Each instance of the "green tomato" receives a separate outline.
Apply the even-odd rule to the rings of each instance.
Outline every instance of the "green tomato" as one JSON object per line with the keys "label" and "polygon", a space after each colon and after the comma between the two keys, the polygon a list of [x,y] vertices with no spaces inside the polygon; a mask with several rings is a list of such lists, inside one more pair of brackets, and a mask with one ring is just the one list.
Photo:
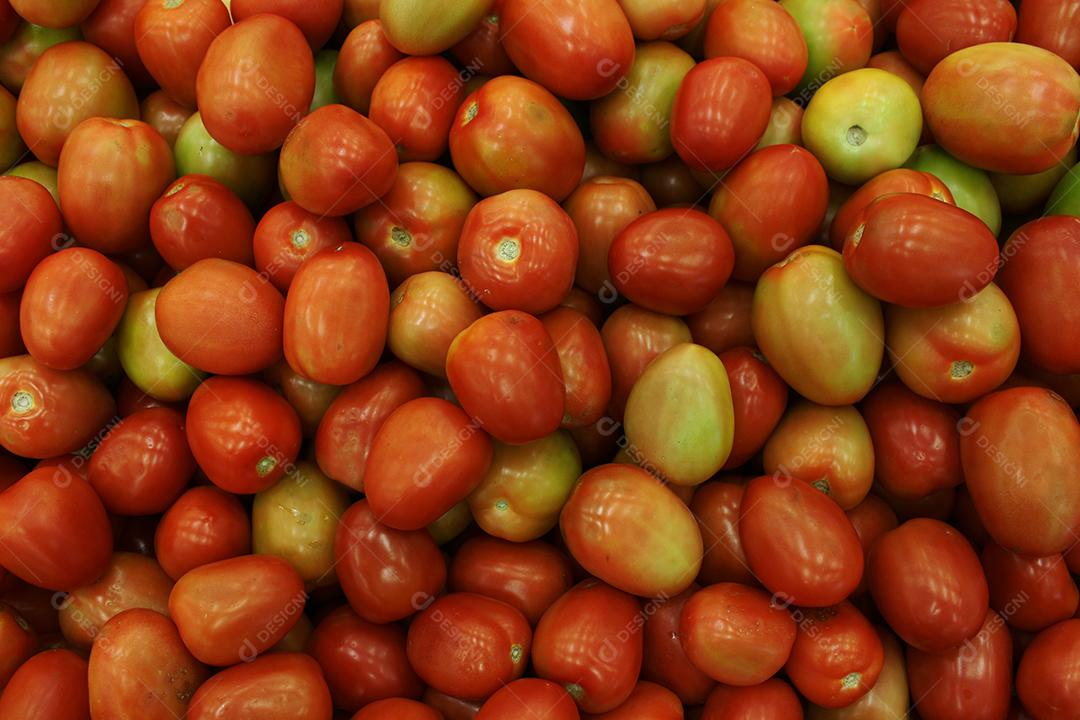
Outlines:
{"label": "green tomato", "polygon": [[906,167],[931,173],[940,179],[949,189],[953,196],[957,206],[974,214],[984,222],[996,237],[1000,232],[1002,216],[1000,202],[988,174],[983,170],[971,167],[950,155],[937,145],[928,145],[919,148],[905,164]]}
{"label": "green tomato", "polygon": [[1023,214],[1034,210],[1045,202],[1068,170],[1077,161],[1077,151],[1075,145],[1059,163],[1040,173],[1021,175],[1014,175],[998,173],[991,173],[989,177],[994,187],[1004,213],[1009,214]]}
{"label": "green tomato", "polygon": [[234,192],[250,206],[257,206],[271,190],[275,181],[277,165],[275,155],[271,153],[259,155],[241,155],[226,148],[211,137],[204,126],[199,112],[195,112],[183,125],[178,135],[174,149],[178,177],[189,174],[203,174],[216,179]]}
{"label": "green tomato", "polygon": [[1080,164],[1072,166],[1056,185],[1048,200],[1043,215],[1069,215],[1080,217]]}
{"label": "green tomato", "polygon": [[118,357],[125,373],[134,384],[145,393],[162,401],[173,402],[186,400],[207,375],[180,360],[164,344],[157,330],[155,309],[160,287],[131,295],[116,332]]}
{"label": "green tomato", "polygon": [[461,501],[428,526],[427,531],[439,545],[445,544],[462,533],[472,523],[472,515],[467,501]]}
{"label": "green tomato", "polygon": [[808,56],[807,68],[795,92],[795,97],[807,100],[824,84],[832,78],[856,69],[865,67],[871,55],[873,42],[873,25],[868,14],[856,0],[781,0],[780,5],[792,16],[799,27],[807,44]]}
{"label": "green tomato", "polygon": [[309,112],[313,112],[319,108],[340,102],[335,92],[333,80],[334,69],[339,55],[339,50],[325,49],[318,52],[315,56],[315,88]]}
{"label": "green tomato", "polygon": [[17,165],[9,170],[4,174],[30,179],[36,181],[48,190],[59,207],[58,184],[58,173],[57,169],[35,160]]}
{"label": "green tomato", "polygon": [[0,83],[13,93],[18,94],[34,62],[49,48],[63,42],[83,39],[79,26],[58,29],[39,26],[26,22],[22,22],[8,41],[0,46]]}

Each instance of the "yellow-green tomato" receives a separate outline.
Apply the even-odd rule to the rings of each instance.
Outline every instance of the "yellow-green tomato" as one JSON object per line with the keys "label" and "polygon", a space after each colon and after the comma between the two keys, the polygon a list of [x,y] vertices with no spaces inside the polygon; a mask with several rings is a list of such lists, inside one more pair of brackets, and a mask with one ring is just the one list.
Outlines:
{"label": "yellow-green tomato", "polygon": [[816,93],[806,109],[802,122],[802,142],[820,161],[831,179],[856,186],[885,171],[899,167],[908,159],[917,146],[922,130],[922,115],[919,99],[908,83],[894,74],[875,68],[862,68],[831,79]]}
{"label": "yellow-green tomato", "polygon": [[493,0],[381,0],[379,7],[379,18],[387,38],[392,45],[402,52],[412,55],[434,55],[449,49],[475,29],[493,4]]}
{"label": "yellow-green tomato", "polygon": [[143,392],[159,400],[172,402],[186,400],[207,375],[183,362],[164,345],[158,332],[155,313],[156,300],[161,288],[155,288],[131,295],[116,332],[118,357],[126,375]]}
{"label": "yellow-green tomato", "polygon": [[734,413],[728,376],[723,364],[713,352],[700,345],[685,343],[670,348],[649,364],[633,386],[626,404],[625,427],[628,451],[636,462],[673,484],[687,486],[700,484],[719,471],[730,454],[733,439]]}
{"label": "yellow-green tomato", "polygon": [[1075,146],[1068,151],[1062,162],[1041,173],[1022,175],[991,173],[989,177],[1000,202],[1002,211],[1011,214],[1024,214],[1040,208],[1047,200],[1058,184],[1077,160],[1077,150]]}
{"label": "yellow-green tomato", "polygon": [[905,164],[906,167],[931,173],[940,179],[949,189],[957,206],[979,217],[996,236],[1000,232],[1002,213],[1001,205],[991,180],[986,172],[966,164],[950,155],[943,149],[935,145],[926,145],[918,149]]}
{"label": "yellow-green tomato", "polygon": [[467,501],[461,501],[455,505],[434,522],[427,527],[428,532],[439,545],[445,544],[456,537],[468,527],[473,519]]}
{"label": "yellow-green tomato", "polygon": [[27,178],[39,183],[49,191],[55,201],[59,206],[58,183],[58,176],[57,169],[35,160],[19,164],[11,168],[4,174],[14,176]]}
{"label": "yellow-green tomato", "polygon": [[255,495],[252,510],[252,547],[254,553],[275,555],[289,562],[308,585],[323,586],[335,583],[334,562],[334,539],[340,517],[350,505],[345,488],[323,474],[314,463],[300,462],[293,471],[286,474],[279,482]]}
{"label": "yellow-green tomato", "polygon": [[527,444],[513,445],[493,441],[493,458],[484,479],[468,498],[468,505],[477,524],[490,535],[516,542],[524,542],[541,537],[556,525],[559,513],[581,472],[581,460],[577,447],[567,431],[560,430],[550,435]]}
{"label": "yellow-green tomato", "polygon": [[809,245],[795,251],[782,261],[765,271],[756,285],[751,315],[753,333],[760,349],[771,365],[792,388],[804,397],[822,405],[852,405],[865,396],[876,380],[884,352],[884,330],[882,310],[878,301],[860,289],[846,273],[842,258],[835,250],[818,245]]}
{"label": "yellow-green tomato", "polygon": [[648,473],[634,466],[622,464],[606,464],[585,473],[575,487],[560,516],[560,528],[568,549],[586,571],[618,589],[644,597],[671,597],[686,589],[695,579],[700,569],[703,553],[703,542],[698,524],[687,506],[669,488]]}

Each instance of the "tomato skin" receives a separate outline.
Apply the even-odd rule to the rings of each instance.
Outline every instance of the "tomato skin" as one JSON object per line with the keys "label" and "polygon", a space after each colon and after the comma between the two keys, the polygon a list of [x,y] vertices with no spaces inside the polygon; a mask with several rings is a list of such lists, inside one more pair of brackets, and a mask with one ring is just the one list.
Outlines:
{"label": "tomato skin", "polygon": [[352,609],[367,622],[386,623],[406,618],[418,610],[421,605],[440,591],[446,579],[446,565],[442,554],[427,530],[401,531],[380,523],[365,499],[353,505],[342,515],[335,540],[336,568],[341,585]]}
{"label": "tomato skin", "polygon": [[1030,558],[1010,552],[993,541],[988,541],[982,552],[982,562],[990,592],[990,606],[1001,614],[1012,627],[1025,632],[1038,632],[1076,614],[1080,596],[1062,554],[1038,558]]}
{"label": "tomato skin", "polygon": [[53,46],[64,42],[82,40],[81,32],[77,27],[59,28],[54,29],[20,21],[10,39],[4,42],[0,55],[0,81],[12,94],[20,92],[33,65],[44,52]]}
{"label": "tomato skin", "polygon": [[829,236],[832,247],[843,253],[846,238],[854,231],[858,224],[858,219],[869,205],[879,198],[892,193],[913,193],[926,196],[950,204],[955,204],[952,193],[946,184],[930,173],[906,168],[896,168],[879,174],[859,187],[838,209],[829,227]]}
{"label": "tomato skin", "polygon": [[199,174],[208,175],[218,180],[235,193],[251,207],[260,206],[274,185],[277,158],[272,152],[259,155],[241,155],[230,150],[210,136],[205,127],[200,112],[194,112],[185,122],[177,136],[174,146],[178,175]]}
{"label": "tomato skin", "polygon": [[317,663],[307,655],[299,653],[274,653],[224,670],[202,685],[192,697],[187,717],[191,720],[212,720],[225,717],[241,720],[282,720],[301,717],[313,720],[331,720],[333,713],[332,701],[328,688]]}
{"label": "tomato skin", "polygon": [[799,26],[783,6],[767,0],[736,0],[720,3],[710,16],[705,30],[704,51],[706,59],[720,56],[737,57],[750,61],[763,71],[767,78],[774,96],[786,95],[798,85],[807,69],[808,56],[807,45]]}
{"label": "tomato skin", "polygon": [[90,720],[87,675],[88,662],[72,651],[65,649],[51,649],[38,653],[22,664],[7,683],[0,698],[0,720],[49,720],[60,717],[72,720]]}
{"label": "tomato skin", "polygon": [[39,641],[35,631],[23,617],[14,609],[0,602],[0,640],[4,640],[5,656],[0,664],[0,686],[5,686],[21,665],[33,655]]}
{"label": "tomato skin", "polygon": [[135,86],[144,89],[153,86],[153,81],[138,54],[136,46],[135,19],[146,0],[100,0],[93,13],[82,22],[80,29],[85,39],[104,50],[117,59]]}
{"label": "tomato skin", "polygon": [[190,489],[178,498],[160,519],[154,537],[154,552],[163,570],[175,581],[194,568],[229,558],[249,554],[251,542],[251,528],[247,514],[237,498],[212,486],[199,486]]}
{"label": "tomato skin", "polygon": [[459,108],[450,132],[449,145],[454,166],[469,185],[481,195],[488,196],[513,189],[524,188],[537,190],[560,202],[578,186],[584,169],[585,147],[581,133],[571,116],[554,95],[532,81],[513,76],[501,76],[486,83],[466,98]]}
{"label": "tomato skin", "polygon": [[831,78],[865,66],[872,52],[874,38],[873,21],[860,3],[846,0],[829,0],[823,3],[816,0],[782,0],[781,7],[790,13],[799,26],[807,45],[808,53],[806,70],[796,88],[800,97],[807,98]]}
{"label": "tomato skin", "polygon": [[[112,118],[134,118],[138,116],[138,102],[130,82],[116,61],[96,46],[83,42],[67,42],[48,48],[34,64],[20,94],[16,110],[16,118],[19,134],[40,160],[47,165],[56,167],[67,138],[82,121],[93,117]],[[134,190],[145,190],[137,185],[131,185]]]}
{"label": "tomato skin", "polygon": [[436,161],[446,150],[450,128],[458,108],[465,96],[463,75],[446,59],[437,57],[408,57],[387,68],[373,88],[370,104],[369,118],[385,131],[395,145],[400,161]]}
{"label": "tomato skin", "polygon": [[1080,65],[1080,44],[1077,33],[1080,28],[1080,18],[1073,3],[1061,3],[1054,0],[1027,0],[1019,10],[1015,41],[1040,47],[1050,51],[1064,59],[1075,68]]}
{"label": "tomato skin", "polygon": [[676,94],[671,119],[671,138],[676,151],[685,164],[692,169],[721,172],[733,166],[753,149],[767,127],[771,113],[772,95],[768,79],[762,71],[748,61],[735,57],[717,57],[699,63],[685,77]]}
{"label": "tomato skin", "polygon": [[[739,533],[750,569],[763,585],[786,602],[806,607],[823,607],[836,604],[848,597],[857,586],[864,570],[862,547],[850,522],[836,503],[816,488],[797,478],[776,475],[759,477],[746,484],[740,510]],[[775,532],[778,527],[786,528],[783,533]]]}
{"label": "tomato skin", "polygon": [[751,315],[754,292],[754,286],[733,280],[728,282],[703,310],[684,318],[695,342],[707,348],[719,355],[738,346],[755,347],[756,343],[751,325]]}
{"label": "tomato skin", "polygon": [[351,720],[443,720],[443,716],[439,712],[424,704],[411,700],[400,698],[388,698],[368,705],[352,716]]}
{"label": "tomato skin", "polygon": [[288,402],[264,384],[251,379],[217,376],[204,381],[195,392],[188,405],[186,423],[188,442],[195,460],[211,482],[229,492],[240,494],[256,493],[269,487],[279,480],[296,459],[301,443],[301,431],[298,417]]}
{"label": "tomato skin", "polygon": [[916,518],[881,536],[870,551],[867,566],[868,586],[877,606],[892,629],[909,645],[928,652],[942,652],[956,647],[977,634],[988,610],[988,590],[986,580],[977,557],[966,539],[950,526],[936,520]]}
{"label": "tomato skin", "polygon": [[[372,203],[392,187],[398,168],[397,157],[391,140],[377,124],[344,105],[332,104],[320,108],[300,121],[285,141],[281,152],[280,173],[283,186],[295,202],[308,211],[320,215],[340,216],[349,214]],[[357,177],[365,178],[363,182],[356,182]]]}
{"label": "tomato skin", "polygon": [[253,259],[256,269],[265,274],[279,291],[286,294],[300,265],[323,249],[338,246],[350,241],[352,237],[345,221],[336,217],[321,217],[302,208],[292,201],[286,201],[267,210],[253,230]]}
{"label": "tomato skin", "polygon": [[631,26],[616,0],[589,0],[585,2],[558,0],[537,8],[525,0],[504,0],[501,22],[506,28],[502,37],[502,44],[508,56],[525,76],[541,84],[558,96],[573,100],[588,100],[604,96],[613,90],[629,70],[634,58],[634,40]]}
{"label": "tomato skin", "polygon": [[1011,41],[1017,26],[1017,12],[1007,0],[978,0],[971,2],[917,0],[904,6],[897,18],[895,33],[900,52],[920,73],[929,74],[939,62],[953,52],[982,43]]}
{"label": "tomato skin", "polygon": [[234,193],[219,181],[204,175],[186,175],[173,182],[154,203],[150,212],[150,235],[154,246],[168,265],[178,272],[203,259],[215,257],[251,266],[254,258],[252,246],[255,223],[250,211]]}
{"label": "tomato skin", "polygon": [[77,25],[85,20],[99,4],[99,0],[62,0],[58,2],[48,2],[44,0],[9,0],[11,6],[19,16],[32,23],[46,27],[61,28]]}
{"label": "tomato skin", "polygon": [[308,642],[306,652],[319,662],[336,707],[349,712],[354,712],[375,701],[393,697],[418,698],[424,686],[407,660],[405,632],[399,626],[372,624],[360,618],[346,605],[331,612],[317,625]]}
{"label": "tomato skin", "polygon": [[689,598],[701,588],[693,583],[683,593],[662,601],[645,620],[642,630],[643,640],[643,658],[641,678],[657,683],[672,690],[687,705],[701,705],[715,685],[715,681],[692,664],[688,658],[681,642],[680,623],[682,610]]}
{"label": "tomato skin", "polygon": [[0,292],[8,293],[22,288],[38,263],[55,250],[54,244],[62,229],[62,219],[56,204],[45,188],[36,182],[24,178],[0,176],[0,237]]}
{"label": "tomato skin", "polygon": [[584,715],[587,720],[636,720],[641,717],[651,720],[683,720],[683,706],[677,695],[665,687],[650,682],[642,681],[637,684],[628,699],[618,707],[605,713]]}
{"label": "tomato skin", "polygon": [[788,398],[788,387],[773,370],[748,347],[736,347],[718,354],[728,376],[735,419],[731,452],[722,469],[731,469],[742,465],[763,448],[784,414]]}
{"label": "tomato skin", "polygon": [[116,332],[117,350],[120,362],[126,376],[137,390],[157,403],[182,401],[188,398],[206,375],[180,360],[164,345],[158,330],[156,320],[156,303],[162,289],[155,289],[135,293],[129,296],[127,305]]}
{"label": "tomato skin", "polygon": [[0,408],[5,408],[0,420],[0,446],[17,455],[28,458],[48,458],[80,450],[115,414],[115,403],[111,395],[98,379],[85,369],[61,371],[51,369],[26,355],[0,359]]}
{"label": "tomato skin", "polygon": [[551,338],[541,322],[529,314],[515,310],[504,310],[484,316],[460,333],[451,344],[447,357],[447,377],[462,406],[480,426],[498,440],[509,443],[524,443],[544,437],[557,430],[564,416],[565,386],[558,356]]}
{"label": "tomato skin", "polygon": [[[208,258],[195,263],[167,282],[157,298],[155,312],[158,330],[166,347],[183,361],[210,373],[233,375],[249,374],[269,367],[282,356],[282,331],[285,300],[277,290],[251,268],[227,260]],[[246,352],[236,353],[237,347],[243,347]]]}
{"label": "tomato skin", "polygon": [[21,293],[16,291],[5,293],[0,293],[0,358],[4,358],[19,355],[26,354],[26,349],[22,341],[19,323],[19,308],[21,300]]}
{"label": "tomato skin", "polygon": [[884,663],[884,651],[882,643],[870,622],[848,601],[829,608],[794,611],[798,629],[796,639],[785,669],[794,686],[812,702],[825,708],[837,708],[849,706],[868,692],[876,684]]}
{"label": "tomato skin", "polygon": [[239,22],[259,13],[270,13],[282,16],[296,25],[303,33],[312,49],[317,50],[327,42],[337,27],[343,8],[343,0],[330,0],[318,3],[305,3],[300,0],[233,0],[230,10],[235,21]]}
{"label": "tomato skin", "polygon": [[745,486],[735,478],[723,478],[707,482],[697,487],[689,507],[699,524],[705,548],[699,580],[706,584],[733,582],[752,585],[757,582],[747,563],[739,532],[739,515]]}
{"label": "tomato skin", "polygon": [[405,57],[387,39],[381,21],[377,18],[371,18],[353,27],[343,42],[334,71],[333,81],[335,93],[345,105],[361,113],[369,112],[372,93],[378,80],[392,65]]}
{"label": "tomato skin", "polygon": [[502,17],[503,0],[494,0],[486,14],[470,33],[452,47],[449,52],[460,65],[472,68],[474,73],[482,76],[493,77],[510,74],[514,74],[516,70],[502,46],[501,39],[503,34]]}
{"label": "tomato skin", "polygon": [[586,580],[568,591],[545,612],[538,625],[533,640],[532,662],[535,672],[541,677],[562,684],[573,697],[582,711],[596,713],[606,712],[623,703],[631,694],[637,681],[642,661],[642,638],[640,632],[633,632],[624,640],[619,631],[635,625],[641,612],[639,600],[595,580]]}
{"label": "tomato skin", "polygon": [[802,720],[803,712],[799,698],[787,683],[780,679],[772,678],[759,684],[745,687],[718,685],[709,696],[703,709],[701,720]]}
{"label": "tomato skin", "polygon": [[178,5],[161,0],[150,0],[143,5],[135,18],[134,35],[138,55],[158,85],[175,101],[193,109],[196,105],[196,79],[198,69],[212,41],[231,24],[228,8],[213,0],[186,0]]}
{"label": "tomato skin", "polygon": [[594,423],[602,418],[610,401],[612,384],[610,367],[599,330],[579,311],[566,307],[558,307],[539,317],[554,342],[566,388],[563,427],[581,427]]}
{"label": "tomato skin", "polygon": [[690,331],[681,319],[658,313],[631,304],[618,308],[601,327],[601,334],[612,372],[612,399],[609,413],[614,420],[621,420],[630,391],[648,364],[662,353],[678,344],[691,342]]}
{"label": "tomato skin", "polygon": [[523,678],[509,683],[490,696],[475,716],[476,720],[511,720],[522,717],[528,717],[534,720],[579,720],[580,716],[575,702],[563,687],[555,683],[537,678]]}
{"label": "tomato skin", "polygon": [[763,682],[782,668],[789,656],[796,637],[796,624],[786,610],[772,601],[769,594],[759,589],[733,583],[719,583],[705,588],[692,595],[683,607],[679,628],[680,637],[687,656],[693,664],[715,680],[729,685],[750,686]]}
{"label": "tomato skin", "polygon": [[1020,661],[1016,678],[1016,690],[1021,702],[1035,720],[1048,720],[1077,714],[1080,710],[1080,690],[1077,686],[1076,668],[1080,662],[1080,620],[1070,618],[1039,633],[1028,645]]}

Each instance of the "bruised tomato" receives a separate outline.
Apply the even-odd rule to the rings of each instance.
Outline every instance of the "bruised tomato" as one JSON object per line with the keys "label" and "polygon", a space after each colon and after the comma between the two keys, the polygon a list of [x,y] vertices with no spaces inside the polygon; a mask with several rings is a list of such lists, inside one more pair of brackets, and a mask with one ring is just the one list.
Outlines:
{"label": "bruised tomato", "polygon": [[150,234],[154,247],[169,266],[179,272],[202,259],[215,257],[250,266],[254,260],[252,246],[255,223],[250,211],[239,197],[219,181],[204,175],[186,175],[171,184],[153,205],[150,212]]}

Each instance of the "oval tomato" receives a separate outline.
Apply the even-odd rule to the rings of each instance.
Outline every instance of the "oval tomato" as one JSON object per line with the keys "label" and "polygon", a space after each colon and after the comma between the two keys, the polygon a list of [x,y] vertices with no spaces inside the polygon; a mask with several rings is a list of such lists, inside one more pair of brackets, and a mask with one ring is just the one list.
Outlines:
{"label": "oval tomato", "polygon": [[865,183],[839,206],[829,226],[829,236],[832,247],[843,253],[846,238],[854,231],[858,224],[857,220],[868,205],[887,194],[896,193],[912,193],[926,196],[950,204],[956,204],[948,186],[931,173],[907,168],[898,168],[883,172]]}
{"label": "oval tomato", "polygon": [[768,0],[735,0],[731,2],[721,2],[709,17],[704,34],[704,58],[725,56],[742,58],[751,62],[763,71],[769,82],[774,96],[785,95],[796,87],[807,69],[808,56],[807,43],[796,21],[782,6]]}
{"label": "oval tomato", "polygon": [[0,602],[0,637],[3,641],[5,646],[5,656],[0,664],[0,684],[6,685],[22,664],[32,656],[39,641],[34,630],[25,619],[13,608]]}
{"label": "oval tomato", "polygon": [[89,16],[99,4],[99,0],[65,0],[49,2],[45,0],[9,0],[12,8],[23,18],[32,23],[46,27],[63,28],[79,24]]}
{"label": "oval tomato", "polygon": [[746,718],[753,718],[755,713],[766,713],[761,716],[774,720],[801,720],[803,713],[798,697],[788,684],[779,679],[773,678],[756,685],[746,687],[718,686],[709,696],[703,709],[701,720],[742,720]]}
{"label": "oval tomato", "polygon": [[386,27],[387,35],[398,49],[411,55],[436,55],[448,49],[469,34],[479,23],[483,15],[492,5],[492,0],[468,0],[449,7],[437,0],[411,0],[407,2],[397,2],[386,0],[378,4],[378,15]]}
{"label": "oval tomato", "polygon": [[874,37],[874,21],[860,3],[847,0],[782,0],[780,5],[796,20],[808,49],[806,69],[796,88],[799,99],[808,99],[824,84],[834,77],[865,66],[872,52]]}
{"label": "oval tomato", "polygon": [[345,105],[361,113],[369,112],[371,97],[378,80],[392,65],[405,57],[388,40],[379,19],[375,17],[356,25],[344,39],[333,74],[333,82],[335,93]]}
{"label": "oval tomato", "polygon": [[187,175],[172,183],[152,206],[149,218],[149,228],[154,247],[169,266],[178,272],[205,258],[218,258],[246,265],[253,264],[253,241],[255,223],[251,213],[240,198],[218,180],[204,175]]}
{"label": "oval tomato", "polygon": [[689,705],[700,705],[715,685],[715,681],[691,663],[681,643],[680,624],[682,610],[689,598],[701,588],[692,584],[687,590],[674,597],[665,600],[646,618],[642,629],[644,654],[641,677],[659,684],[674,691],[682,701]]}
{"label": "oval tomato", "polygon": [[37,264],[55,250],[57,241],[62,239],[62,219],[57,205],[44,187],[38,183],[24,178],[0,176],[0,226],[0,292],[8,293],[22,288]]}
{"label": "oval tomato", "polygon": [[363,708],[353,716],[350,720],[443,720],[441,713],[425,704],[411,700],[400,698],[389,698],[377,701]]}
{"label": "oval tomato", "polygon": [[343,11],[343,0],[327,0],[317,3],[307,3],[300,0],[233,0],[229,6],[234,20],[238,22],[259,13],[271,13],[279,15],[291,21],[302,31],[313,50],[317,50],[326,43],[337,27]]}
{"label": "oval tomato", "polygon": [[202,685],[191,698],[187,719],[192,720],[213,720],[224,716],[239,720],[285,720],[301,717],[313,720],[332,720],[333,708],[330,693],[317,663],[306,654],[288,652],[271,654],[224,670]]}
{"label": "oval tomato", "polygon": [[611,398],[611,371],[600,333],[596,326],[580,312],[568,307],[559,307],[541,316],[541,321],[554,342],[566,388],[563,427],[581,427],[597,422],[604,415]]}
{"label": "oval tomato", "polygon": [[691,342],[690,330],[681,319],[658,313],[631,304],[619,308],[610,316],[601,328],[601,334],[612,372],[612,400],[609,410],[612,420],[605,429],[609,435],[617,429],[615,423],[622,419],[627,399],[634,385],[645,369],[656,357],[678,344]]}
{"label": "oval tomato", "polygon": [[1080,16],[1070,3],[1061,3],[1054,0],[1027,0],[1019,10],[1015,41],[1044,48],[1064,59],[1075,68],[1080,65],[1080,35],[1077,34],[1080,29]]}
{"label": "oval tomato", "polygon": [[230,150],[210,136],[206,130],[199,112],[195,112],[185,122],[178,133],[174,148],[178,175],[202,174],[210,176],[219,181],[235,193],[251,207],[260,206],[274,184],[277,163],[275,154],[267,153],[259,155],[241,155]]}
{"label": "oval tomato", "polygon": [[877,682],[884,664],[884,647],[873,626],[851,603],[845,601],[833,607],[794,611],[797,623],[797,633],[790,657],[785,666],[788,677],[801,694],[817,705],[828,708],[848,707],[868,692]]}
{"label": "oval tomato", "polygon": [[119,360],[126,376],[138,390],[157,401],[171,402],[184,400],[190,396],[205,376],[202,372],[181,361],[165,346],[157,329],[156,314],[156,304],[161,288],[131,294],[115,335]]}
{"label": "oval tomato", "polygon": [[1075,615],[1080,596],[1062,554],[1038,558],[1027,557],[1010,552],[993,541],[988,541],[982,553],[982,562],[990,592],[990,606],[1001,614],[1011,626],[1026,632],[1037,632]]}
{"label": "oval tomato", "polygon": [[189,490],[179,497],[164,514],[158,523],[154,537],[154,552],[163,570],[175,581],[194,568],[221,560],[250,553],[251,529],[247,513],[236,497],[211,486],[199,486]]}
{"label": "oval tomato", "polygon": [[436,161],[446,150],[450,128],[458,108],[464,98],[464,73],[460,74],[450,62],[440,57],[408,57],[387,68],[372,90],[369,118],[385,131],[394,144],[400,161]]}
{"label": "oval tomato", "polygon": [[731,390],[734,419],[732,449],[722,469],[730,469],[742,465],[765,446],[767,440],[779,423],[787,405],[788,389],[779,376],[749,347],[735,347],[718,355],[726,370]]}
{"label": "oval tomato", "polygon": [[352,239],[346,221],[336,217],[324,217],[308,212],[292,201],[287,201],[274,206],[265,212],[253,232],[253,258],[256,269],[270,278],[272,284],[286,294],[300,265],[323,249],[342,245]]}
{"label": "oval tomato", "polygon": [[134,34],[138,55],[154,79],[169,96],[189,107],[196,107],[196,80],[198,69],[212,41],[231,24],[228,8],[215,0],[188,0],[178,3],[165,0],[151,0],[143,5],[136,16]]}
{"label": "oval tomato", "polygon": [[573,699],[564,688],[555,683],[537,678],[523,678],[508,684],[493,694],[483,705],[475,716],[476,720],[512,720],[522,717],[528,717],[534,720],[579,720],[579,713]]}
{"label": "oval tomato", "polygon": [[730,478],[707,482],[697,487],[689,507],[699,523],[705,547],[700,576],[701,583],[710,584],[722,582],[734,582],[751,585],[757,582],[748,566],[739,533],[739,515],[745,486]]}
{"label": "oval tomato", "polygon": [[60,717],[76,720],[90,720],[87,675],[88,662],[72,651],[65,649],[52,649],[38,653],[22,664],[8,682],[0,698],[0,717],[4,720],[49,720]]}
{"label": "oval tomato", "polygon": [[1080,697],[1075,670],[1080,664],[1080,620],[1072,619],[1059,623],[1037,635],[1026,648],[1021,658],[1016,677],[1016,691],[1021,701],[1036,720],[1045,720],[1077,714],[1080,710]]}
{"label": "oval tomato", "polygon": [[901,4],[902,9],[897,17],[895,32],[898,48],[903,55],[920,73],[929,74],[938,63],[951,54],[965,48],[984,43],[996,42],[1009,43],[1017,27],[1017,12],[1008,0],[968,0],[961,2],[954,0],[916,0],[908,4]]}
{"label": "oval tomato", "polygon": [[734,281],[729,281],[703,310],[685,318],[694,342],[708,348],[718,355],[739,346],[756,347],[751,322],[751,318],[754,290],[752,285]]}

